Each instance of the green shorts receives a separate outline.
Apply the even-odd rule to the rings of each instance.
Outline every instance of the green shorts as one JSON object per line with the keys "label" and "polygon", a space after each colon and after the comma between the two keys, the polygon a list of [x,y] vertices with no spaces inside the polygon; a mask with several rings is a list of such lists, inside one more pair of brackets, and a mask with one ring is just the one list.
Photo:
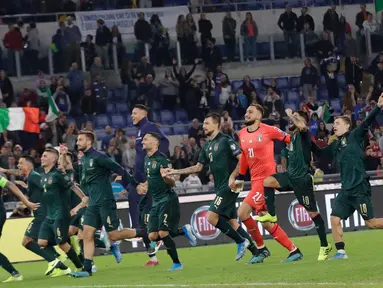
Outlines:
{"label": "green shorts", "polygon": [[216,213],[228,219],[237,219],[237,213],[236,202],[239,194],[237,193],[233,193],[228,186],[227,188],[223,190],[216,193],[216,196],[212,202],[209,208],[209,211]]}
{"label": "green shorts", "polygon": [[75,227],[83,229],[82,228],[81,220],[83,216],[86,209],[84,208],[83,208],[79,210],[77,214],[71,217],[71,219],[70,226],[74,226]]}
{"label": "green shorts", "polygon": [[357,186],[352,189],[352,191],[345,192],[342,189],[335,199],[332,206],[332,211],[331,215],[346,220],[357,210],[360,214],[364,220],[369,220],[374,218],[374,211],[371,198],[371,187],[369,181],[366,180]]}
{"label": "green shorts", "polygon": [[107,200],[103,204],[95,206],[88,206],[85,212],[83,220],[83,225],[91,226],[96,229],[101,229],[103,225],[108,233],[109,232],[117,230],[119,226],[120,222],[117,213],[117,206],[115,200]]}
{"label": "green shorts", "polygon": [[318,212],[317,205],[314,193],[314,186],[312,177],[309,173],[300,178],[291,178],[288,173],[278,173],[271,176],[276,179],[280,186],[277,190],[284,191],[293,191],[300,205],[302,205],[307,211],[312,212]]}
{"label": "green shorts", "polygon": [[70,221],[70,218],[66,219],[52,220],[46,218],[42,223],[41,226],[39,233],[38,239],[42,239],[52,243],[61,244],[67,242],[69,238],[68,233]]}
{"label": "green shorts", "polygon": [[139,224],[140,228],[144,228],[147,227],[149,221],[151,209],[151,207],[147,205],[148,206],[140,207],[140,213]]}
{"label": "green shorts", "polygon": [[160,203],[152,207],[149,218],[148,227],[148,232],[168,231],[172,233],[176,234],[179,226],[180,214],[180,207],[178,197],[174,196],[166,201],[167,202]]}
{"label": "green shorts", "polygon": [[42,225],[45,219],[38,218],[34,218],[30,223],[27,228],[25,232],[24,236],[27,237],[34,239],[38,239],[39,237],[39,233]]}

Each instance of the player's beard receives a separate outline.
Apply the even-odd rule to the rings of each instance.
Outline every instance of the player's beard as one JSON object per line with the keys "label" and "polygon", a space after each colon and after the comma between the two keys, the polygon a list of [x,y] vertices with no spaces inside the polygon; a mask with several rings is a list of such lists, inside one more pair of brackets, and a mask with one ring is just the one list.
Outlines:
{"label": "player's beard", "polygon": [[247,120],[249,121],[245,121],[245,125],[248,126],[254,125],[253,124],[257,121],[255,120]]}
{"label": "player's beard", "polygon": [[205,132],[204,133],[206,137],[209,137],[213,134],[214,130],[213,131],[209,131]]}

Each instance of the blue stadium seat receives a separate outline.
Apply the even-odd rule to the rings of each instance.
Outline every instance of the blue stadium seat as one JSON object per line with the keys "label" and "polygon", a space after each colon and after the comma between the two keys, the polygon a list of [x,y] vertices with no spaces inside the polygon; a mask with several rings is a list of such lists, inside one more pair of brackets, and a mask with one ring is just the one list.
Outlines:
{"label": "blue stadium seat", "polygon": [[251,81],[254,85],[256,89],[260,89],[261,87],[260,80],[258,79],[252,79]]}
{"label": "blue stadium seat", "polygon": [[159,123],[161,122],[161,118],[160,113],[159,111],[153,111],[153,119],[152,119],[154,123]]}
{"label": "blue stadium seat", "polygon": [[177,109],[175,112],[175,118],[177,119],[174,119],[178,122],[184,123],[188,123],[188,115],[186,111],[182,109]]}
{"label": "blue stadium seat", "polygon": [[325,86],[326,84],[325,77],[326,76],[322,75],[320,77],[320,84],[321,86]]}
{"label": "blue stadium seat", "polygon": [[153,109],[156,110],[161,110],[161,103],[160,102],[155,100],[153,103]]}
{"label": "blue stadium seat", "polygon": [[274,45],[275,57],[279,59],[284,58],[285,58],[286,52],[286,43],[283,41],[278,41],[274,42]]}
{"label": "blue stadium seat", "polygon": [[299,102],[300,96],[299,98],[299,93],[295,91],[289,91],[287,94],[287,99],[289,103],[295,103]]}
{"label": "blue stadium seat", "polygon": [[339,114],[342,112],[342,108],[341,104],[339,100],[331,100],[330,103],[331,107],[334,109],[334,113]]}
{"label": "blue stadium seat", "polygon": [[261,42],[257,43],[257,58],[262,59],[260,60],[270,59],[270,43],[268,42]]}
{"label": "blue stadium seat", "polygon": [[185,124],[181,122],[176,122],[174,128],[173,126],[173,131],[174,135],[181,135],[188,134],[188,131],[187,126],[177,126],[180,125]]}
{"label": "blue stadium seat", "polygon": [[129,128],[131,129],[126,129],[125,131],[125,135],[129,137],[137,136],[137,129],[135,128]]}
{"label": "blue stadium seat", "polygon": [[300,77],[298,76],[296,77],[290,77],[290,87],[293,88],[299,88],[300,86]]}
{"label": "blue stadium seat", "polygon": [[108,103],[106,109],[107,114],[110,114],[115,113],[116,109],[114,104],[112,103]]}
{"label": "blue stadium seat", "polygon": [[338,74],[337,77],[338,86],[342,88],[342,87],[346,86],[346,82],[345,75],[343,74]]}
{"label": "blue stadium seat", "polygon": [[109,117],[106,115],[98,115],[97,117],[96,115],[95,124],[95,129],[103,129],[107,126],[110,125],[109,121]]}
{"label": "blue stadium seat", "polygon": [[107,92],[107,98],[108,100],[112,100],[114,97],[114,93],[112,89],[108,89]]}
{"label": "blue stadium seat", "polygon": [[276,84],[279,89],[288,89],[290,86],[289,82],[287,77],[282,77],[284,78],[277,78],[276,80]]}
{"label": "blue stadium seat", "polygon": [[171,127],[160,127],[160,128],[165,135],[173,135],[173,128]]}
{"label": "blue stadium seat", "polygon": [[134,125],[133,126],[133,121],[131,117],[131,114],[128,114],[126,117],[126,122],[128,127],[133,127]]}
{"label": "blue stadium seat", "polygon": [[119,114],[128,114],[129,112],[129,110],[127,104],[123,103],[118,103],[116,106],[116,112]]}
{"label": "blue stadium seat", "polygon": [[113,96],[114,101],[121,102],[119,101],[123,102],[121,101],[126,101],[126,97],[124,93],[125,93],[124,89],[122,88],[117,88],[115,89],[114,90],[114,98]]}
{"label": "blue stadium seat", "polygon": [[125,116],[121,115],[112,115],[111,118],[111,123],[114,128],[122,128],[126,127],[126,120]]}
{"label": "blue stadium seat", "polygon": [[299,107],[297,103],[285,103],[285,109],[286,109],[290,108],[293,112],[297,111],[299,108],[297,107]]}
{"label": "blue stadium seat", "polygon": [[[266,95],[265,93],[260,93],[259,96],[263,103],[265,101]],[[282,97],[281,94],[280,96]]]}
{"label": "blue stadium seat", "polygon": [[172,112],[168,110],[164,110],[162,111],[161,112],[161,123],[165,125],[172,125],[174,122],[174,116]]}
{"label": "blue stadium seat", "polygon": [[242,85],[243,81],[239,80],[235,80],[231,82],[232,90],[233,91],[237,91],[240,86]]}
{"label": "blue stadium seat", "polygon": [[318,96],[319,100],[327,100],[329,99],[328,90],[326,89],[319,89],[318,92]]}

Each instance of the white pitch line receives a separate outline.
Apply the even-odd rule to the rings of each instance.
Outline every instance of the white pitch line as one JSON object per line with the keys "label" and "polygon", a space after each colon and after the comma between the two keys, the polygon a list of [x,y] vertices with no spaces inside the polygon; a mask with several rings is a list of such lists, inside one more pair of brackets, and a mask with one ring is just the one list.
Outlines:
{"label": "white pitch line", "polygon": [[368,286],[373,286],[382,285],[382,283],[367,283],[369,282],[361,283],[353,283],[331,282],[319,282],[295,283],[281,282],[277,283],[267,282],[260,282],[258,283],[225,283],[203,284],[135,284],[127,285],[129,284],[111,285],[101,285],[67,286],[58,286],[55,288],[142,288],[181,287],[193,288],[194,287],[226,287],[237,286],[248,287],[277,286],[283,287],[286,286],[330,286],[330,285],[343,287],[348,286],[357,286],[361,287]]}

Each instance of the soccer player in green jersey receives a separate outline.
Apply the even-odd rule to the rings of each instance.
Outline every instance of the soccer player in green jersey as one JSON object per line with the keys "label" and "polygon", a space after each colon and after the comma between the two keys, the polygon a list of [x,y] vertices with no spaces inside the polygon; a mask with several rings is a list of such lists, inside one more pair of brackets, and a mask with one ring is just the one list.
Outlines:
{"label": "soccer player in green jersey", "polygon": [[221,231],[236,242],[237,248],[236,261],[240,260],[244,255],[248,248],[254,256],[258,255],[258,251],[252,239],[249,235],[241,226],[237,220],[237,214],[236,201],[238,197],[238,193],[233,192],[229,186],[229,178],[235,178],[230,172],[235,171],[237,161],[241,156],[241,151],[238,145],[234,142],[232,138],[220,133],[220,127],[221,119],[219,115],[215,113],[209,113],[204,120],[203,127],[204,133],[209,139],[202,148],[200,153],[198,163],[194,166],[188,168],[177,170],[173,170],[171,174],[188,174],[197,173],[201,171],[204,165],[209,165],[211,171],[214,177],[214,184],[216,192],[216,196],[211,204],[207,215],[207,219],[209,223]]}
{"label": "soccer player in green jersey", "polygon": [[325,226],[323,219],[318,211],[314,193],[314,186],[312,177],[309,172],[311,160],[311,136],[308,130],[307,125],[309,121],[307,113],[303,111],[298,111],[293,114],[292,109],[286,109],[286,114],[291,120],[293,124],[290,128],[292,132],[291,136],[291,140],[287,147],[288,151],[288,158],[289,164],[285,173],[278,173],[267,177],[264,181],[264,186],[270,188],[275,188],[281,191],[289,191],[293,190],[299,203],[305,208],[315,225],[320,241],[320,250],[318,258],[319,261],[326,260],[331,249],[331,245],[327,242]]}
{"label": "soccer player in green jersey", "polygon": [[[59,156],[58,151],[51,148],[46,149],[41,158],[41,165],[44,170],[41,175],[41,185],[43,189],[43,203],[45,204],[46,212],[46,217],[42,224],[39,232],[38,243],[40,247],[46,247],[54,245],[58,245],[66,254],[76,267],[78,269],[82,269],[82,264],[73,248],[68,243],[69,238],[68,234],[70,219],[68,195],[68,190],[73,187],[71,178],[64,174],[56,168],[56,166]],[[72,271],[62,263],[57,260],[57,264],[50,277],[56,277],[69,274]],[[79,197],[83,198],[83,194],[78,191]]]}
{"label": "soccer player in green jersey", "polygon": [[320,157],[329,157],[334,159],[340,174],[342,188],[333,202],[331,217],[332,232],[337,252],[330,260],[343,259],[347,259],[348,257],[345,251],[345,246],[341,224],[341,219],[346,220],[357,210],[363,218],[367,226],[372,229],[383,229],[383,218],[375,218],[374,213],[371,196],[371,188],[368,176],[364,167],[364,140],[369,127],[380,112],[383,106],[383,94],[380,95],[376,108],[372,109],[366,118],[353,130],[351,130],[351,119],[347,116],[340,116],[335,119],[333,128],[337,139],[328,146],[321,149],[315,144],[312,147],[314,153]]}

